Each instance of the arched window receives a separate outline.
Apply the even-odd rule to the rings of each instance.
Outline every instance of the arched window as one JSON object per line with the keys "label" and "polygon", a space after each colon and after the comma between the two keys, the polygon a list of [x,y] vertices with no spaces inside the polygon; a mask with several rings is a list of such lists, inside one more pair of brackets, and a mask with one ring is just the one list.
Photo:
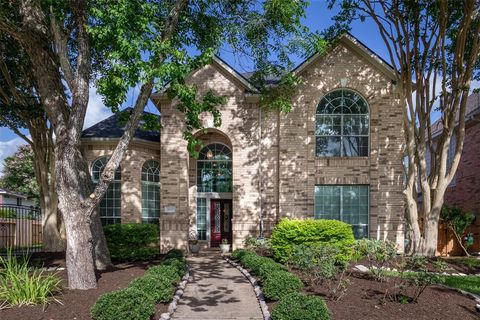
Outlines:
{"label": "arched window", "polygon": [[369,152],[369,107],[365,100],[358,94],[353,91],[345,89],[340,89],[329,93],[322,99],[318,105],[316,112],[316,155],[319,157],[361,157],[368,156]]}
{"label": "arched window", "polygon": [[197,163],[197,192],[232,192],[232,152],[228,147],[222,144],[216,143],[208,145],[201,150],[199,156]]}
{"label": "arched window", "polygon": [[160,165],[158,161],[152,160],[148,160],[143,164],[141,176],[142,196],[142,222],[147,223],[152,223],[159,224],[160,202]]}
{"label": "arched window", "polygon": [[[99,206],[100,216],[103,225],[113,224],[121,222],[121,170],[120,165],[115,172],[114,179],[110,184],[104,196],[101,201]],[[95,160],[92,165],[92,179],[95,185],[97,183],[109,159],[110,158],[106,157],[101,157]]]}

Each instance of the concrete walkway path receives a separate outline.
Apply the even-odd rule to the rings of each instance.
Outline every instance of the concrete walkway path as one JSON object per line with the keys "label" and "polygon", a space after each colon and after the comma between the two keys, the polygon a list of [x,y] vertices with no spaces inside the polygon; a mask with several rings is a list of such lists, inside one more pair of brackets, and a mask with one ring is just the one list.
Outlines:
{"label": "concrete walkway path", "polygon": [[259,304],[252,287],[248,281],[237,269],[233,267],[227,262],[217,253],[208,253],[197,256],[187,258],[190,267],[190,273],[191,279],[188,283],[172,319],[191,320],[210,319],[225,320],[229,319],[250,320],[261,320],[263,317]]}

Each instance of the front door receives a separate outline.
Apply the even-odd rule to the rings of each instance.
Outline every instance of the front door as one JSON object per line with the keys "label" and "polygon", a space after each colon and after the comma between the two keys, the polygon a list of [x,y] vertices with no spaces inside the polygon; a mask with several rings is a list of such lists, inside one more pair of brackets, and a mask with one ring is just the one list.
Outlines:
{"label": "front door", "polygon": [[232,225],[232,214],[231,210],[232,206],[232,200],[218,199],[210,199],[211,206],[210,210],[211,214],[210,218],[211,228],[210,232],[211,236],[211,247],[218,247],[222,240],[223,239],[227,239],[228,243],[231,244],[232,236],[232,231],[231,233]]}

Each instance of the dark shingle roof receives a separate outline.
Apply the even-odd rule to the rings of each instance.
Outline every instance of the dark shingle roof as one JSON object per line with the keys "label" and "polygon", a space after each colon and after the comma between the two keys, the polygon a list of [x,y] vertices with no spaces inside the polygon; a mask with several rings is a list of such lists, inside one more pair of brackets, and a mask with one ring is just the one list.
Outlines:
{"label": "dark shingle roof", "polygon": [[[124,131],[124,127],[119,122],[119,114],[114,114],[108,118],[82,131],[82,138],[119,138],[123,135]],[[149,141],[160,142],[160,131],[149,131],[141,129],[137,129],[135,133],[135,138]],[[124,112],[130,112],[133,108],[127,108],[121,111]],[[160,121],[160,116],[155,114],[152,115],[156,115]],[[144,112],[144,114],[152,114],[148,112]]]}

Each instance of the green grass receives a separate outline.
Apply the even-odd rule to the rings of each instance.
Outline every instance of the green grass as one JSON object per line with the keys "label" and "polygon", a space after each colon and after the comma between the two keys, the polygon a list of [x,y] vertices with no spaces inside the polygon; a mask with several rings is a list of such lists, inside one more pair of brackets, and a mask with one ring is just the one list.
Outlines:
{"label": "green grass", "polygon": [[480,259],[476,258],[458,258],[460,259],[456,259],[444,260],[447,262],[458,265],[462,265],[467,267],[471,269],[480,268]]}
{"label": "green grass", "polygon": [[469,292],[476,294],[480,294],[480,276],[445,276],[444,279],[444,284],[449,287],[456,288]]}

